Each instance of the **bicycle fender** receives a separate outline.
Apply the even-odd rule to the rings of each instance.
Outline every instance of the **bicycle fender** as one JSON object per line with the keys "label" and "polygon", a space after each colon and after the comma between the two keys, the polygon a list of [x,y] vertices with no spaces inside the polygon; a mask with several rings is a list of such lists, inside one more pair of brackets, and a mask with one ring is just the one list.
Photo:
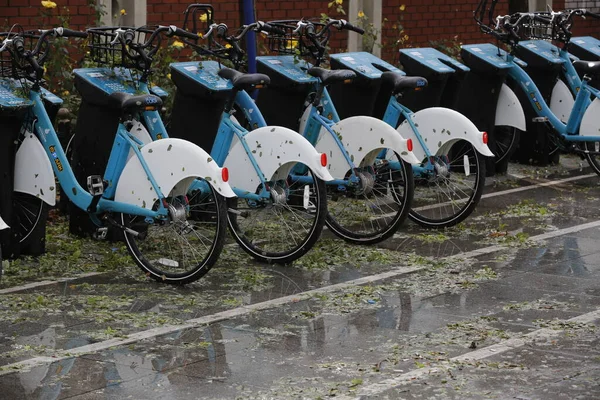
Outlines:
{"label": "bicycle fender", "polygon": [[[425,144],[429,150],[430,154],[441,155],[446,154],[449,150],[450,146],[457,141],[462,139],[466,140],[472,144],[478,152],[485,156],[494,157],[487,144],[483,144],[483,135],[471,121],[459,112],[447,108],[437,107],[431,107],[412,114],[412,121],[415,125]],[[421,161],[426,158],[426,153],[410,126],[407,120],[404,120],[398,128],[398,132],[404,137],[413,139],[413,152],[417,158]]]}
{"label": "bicycle fender", "polygon": [[47,154],[43,146],[37,137],[30,132],[26,132],[23,141],[16,154],[15,162],[14,191],[28,194],[39,198],[50,206],[54,206],[56,202],[56,184],[53,169]]}
{"label": "bicycle fender", "polygon": [[553,113],[562,121],[566,124],[569,118],[573,107],[575,102],[572,94],[568,87],[563,81],[559,79],[556,83],[553,89],[550,102],[550,108]]}
{"label": "bicycle fender", "polygon": [[[244,137],[256,163],[263,174],[266,180],[278,180],[286,178],[294,165],[299,162],[304,163],[322,180],[328,181],[333,179],[326,167],[321,165],[321,155],[311,144],[307,139],[288,128],[276,126],[268,126],[256,129],[247,133]],[[228,167],[231,172],[230,184],[233,187],[255,193],[261,182],[251,161],[242,143],[238,140],[233,144],[225,161],[224,166]]]}
{"label": "bicycle fender", "polygon": [[495,126],[512,126],[522,131],[526,131],[526,126],[525,115],[521,104],[516,95],[506,84],[502,84],[496,107]]}
{"label": "bicycle fender", "polygon": [[8,229],[9,227],[3,220],[0,216],[0,230]]}
{"label": "bicycle fender", "polygon": [[[221,169],[208,153],[194,144],[181,139],[171,138],[165,138],[148,144],[142,147],[140,151],[151,173],[165,197],[172,191],[174,195],[187,193],[187,189],[196,177],[204,178],[220,195],[227,197],[234,197],[235,195],[229,184],[223,181]],[[116,201],[132,204],[144,208],[151,208],[157,199],[157,196],[149,181],[148,177],[137,157],[133,157],[126,164],[118,181],[115,196]],[[186,187],[175,187],[181,180]]]}
{"label": "bicycle fender", "polygon": [[[408,148],[407,141],[394,129],[386,123],[376,118],[365,116],[355,116],[344,119],[331,127],[343,145],[346,152],[353,164],[358,167],[372,165],[382,149],[390,148],[399,154],[402,159],[411,164],[415,164],[419,161]],[[350,167],[338,144],[328,131],[322,126],[315,148],[320,152],[326,153],[328,158],[328,170],[335,179],[344,179]]]}
{"label": "bicycle fender", "polygon": [[595,98],[593,102],[589,105],[584,114],[580,126],[579,135],[584,136],[600,136],[600,99]]}

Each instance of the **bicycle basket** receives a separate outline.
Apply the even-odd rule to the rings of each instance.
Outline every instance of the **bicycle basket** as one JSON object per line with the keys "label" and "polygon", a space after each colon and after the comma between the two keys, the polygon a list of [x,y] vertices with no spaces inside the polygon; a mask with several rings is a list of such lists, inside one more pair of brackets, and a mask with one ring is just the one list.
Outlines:
{"label": "bicycle basket", "polygon": [[[0,52],[0,77],[5,78],[12,78],[16,79],[33,78],[35,77],[35,73],[30,63],[24,59],[20,58],[14,53],[14,49],[9,47],[4,51]],[[28,32],[24,33],[21,32],[17,34],[5,32],[0,34],[2,40],[8,37],[12,37],[19,36],[23,39],[23,43],[25,50],[33,50],[37,44],[40,36]]]}
{"label": "bicycle basket", "polygon": [[[268,24],[279,29],[284,33],[269,33],[267,37],[267,42],[269,50],[276,53],[293,55],[305,57],[319,57],[319,50],[310,40],[305,34],[294,32],[297,27],[296,25],[297,21],[272,21]],[[329,38],[329,31],[318,40],[325,47]],[[322,29],[325,24],[311,21],[315,26],[317,30]]]}
{"label": "bicycle basket", "polygon": [[[87,29],[88,35],[88,46],[90,50],[90,59],[94,62],[112,67],[119,67],[141,69],[148,69],[150,68],[139,61],[139,56],[132,48],[136,46],[147,48],[146,40],[154,32],[151,28],[115,27],[100,27]],[[133,38],[129,45],[125,45],[121,40],[116,40],[118,28],[133,33]]]}
{"label": "bicycle basket", "polygon": [[559,39],[555,29],[553,23],[547,23],[534,20],[531,20],[522,24],[523,31],[521,35],[522,36],[530,40],[544,40],[549,41]]}

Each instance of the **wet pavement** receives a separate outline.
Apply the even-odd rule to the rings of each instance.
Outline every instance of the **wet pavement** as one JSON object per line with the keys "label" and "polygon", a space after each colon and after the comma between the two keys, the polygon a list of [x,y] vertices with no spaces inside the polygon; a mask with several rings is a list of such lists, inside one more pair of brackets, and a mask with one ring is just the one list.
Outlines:
{"label": "wet pavement", "polygon": [[[7,268],[0,287],[0,399],[196,399],[200,398],[297,399],[340,398],[439,399],[592,399],[600,397],[600,247],[596,238],[600,233],[600,179],[571,158],[563,157],[562,166],[536,169],[512,164],[508,176],[489,178],[484,197],[473,216],[456,228],[429,232],[409,223],[391,239],[374,248],[350,246],[325,232],[319,246],[294,266],[282,267],[255,263],[231,244],[217,266],[203,280],[184,287],[163,286],[145,279],[115,244],[80,243],[67,236],[59,217],[50,231],[56,236],[51,254],[39,260],[24,260]],[[42,280],[57,282],[29,289],[21,285]],[[76,278],[90,272],[98,275]]]}

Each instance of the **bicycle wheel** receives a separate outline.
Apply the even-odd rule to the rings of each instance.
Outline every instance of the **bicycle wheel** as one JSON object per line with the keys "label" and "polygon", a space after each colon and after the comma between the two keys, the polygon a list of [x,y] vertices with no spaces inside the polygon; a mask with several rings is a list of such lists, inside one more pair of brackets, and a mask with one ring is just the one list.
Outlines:
{"label": "bicycle wheel", "polygon": [[[588,163],[592,168],[596,174],[600,175],[600,155],[598,154],[584,153],[586,159]],[[582,145],[585,151],[596,153],[600,152],[600,142],[583,142]]]}
{"label": "bicycle wheel", "polygon": [[427,164],[421,164],[419,172],[415,177],[415,196],[412,208],[409,215],[412,220],[422,226],[432,228],[441,228],[448,227],[458,224],[470,215],[480,200],[485,182],[485,164],[483,156],[477,152],[472,144],[465,140],[461,140],[453,144],[447,155],[433,157]]}
{"label": "bicycle wheel", "polygon": [[380,242],[392,236],[398,228],[406,219],[410,210],[414,192],[414,185],[412,167],[401,159],[399,155],[392,150],[387,149],[385,158],[378,158],[374,165],[361,168],[355,174],[359,181],[355,185],[341,186],[328,188],[328,214],[326,222],[328,227],[338,236],[346,241],[358,244],[371,244]]}
{"label": "bicycle wheel", "polygon": [[44,230],[44,224],[48,209],[48,205],[39,198],[31,195],[19,192],[13,192],[13,212],[15,216],[15,220],[19,225],[17,226],[20,244],[22,248],[33,245],[32,241],[35,237],[40,240],[45,240],[40,230]]}
{"label": "bicycle wheel", "polygon": [[225,199],[211,190],[209,193],[198,190],[189,192],[187,196],[168,196],[166,200],[168,204],[169,218],[165,221],[156,221],[150,224],[146,222],[144,217],[132,215],[121,214],[121,224],[135,231],[139,235],[124,231],[125,243],[136,264],[150,277],[158,281],[174,284],[183,284],[195,281],[207,273],[217,261],[224,244],[226,229],[226,210]]}
{"label": "bicycle wheel", "polygon": [[[287,180],[271,183],[270,187],[271,199],[263,204],[248,199],[240,198],[228,199],[229,210],[228,215],[229,227],[234,238],[243,250],[261,262],[287,264],[299,258],[311,249],[321,234],[327,212],[326,191],[325,183],[320,179],[307,167],[302,164],[297,164],[293,171],[303,171],[303,176],[290,175]],[[258,188],[258,192],[263,188]]]}
{"label": "bicycle wheel", "polygon": [[508,126],[496,126],[494,132],[495,149],[491,149],[495,155],[494,160],[496,164],[506,163],[516,148],[520,137],[520,132],[517,128]]}

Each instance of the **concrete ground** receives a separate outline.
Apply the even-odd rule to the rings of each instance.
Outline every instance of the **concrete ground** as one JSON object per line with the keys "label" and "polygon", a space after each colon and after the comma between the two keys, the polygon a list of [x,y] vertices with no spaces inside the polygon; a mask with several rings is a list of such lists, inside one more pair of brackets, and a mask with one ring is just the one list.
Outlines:
{"label": "concrete ground", "polygon": [[78,240],[67,235],[64,221],[56,216],[50,228],[49,254],[37,260],[23,260],[6,267],[0,289],[0,399],[234,399],[322,399],[330,397],[346,399],[593,399],[600,396],[600,179],[575,158],[563,157],[558,167],[538,168],[511,165],[508,176],[488,178],[485,194],[474,215],[456,228],[429,232],[409,223],[391,239],[376,247],[349,246],[325,233],[318,246],[301,261],[286,267],[257,264],[230,243],[216,268],[200,281],[184,287],[166,286],[145,280],[119,245]]}

